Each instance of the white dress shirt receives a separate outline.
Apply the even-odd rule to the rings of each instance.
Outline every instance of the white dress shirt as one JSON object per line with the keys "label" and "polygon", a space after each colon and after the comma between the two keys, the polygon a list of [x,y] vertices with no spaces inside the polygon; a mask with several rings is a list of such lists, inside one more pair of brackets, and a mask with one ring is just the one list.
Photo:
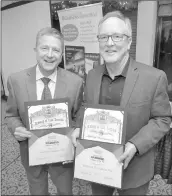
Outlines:
{"label": "white dress shirt", "polygon": [[[44,84],[41,79],[41,78],[46,77],[42,75],[44,74],[41,73],[39,68],[37,64],[36,71],[36,86],[37,100],[41,100],[42,94],[44,88]],[[48,86],[50,90],[52,98],[54,98],[55,89],[57,74],[57,69],[55,69],[55,71],[49,76],[47,77],[50,79],[50,83],[49,81]]]}

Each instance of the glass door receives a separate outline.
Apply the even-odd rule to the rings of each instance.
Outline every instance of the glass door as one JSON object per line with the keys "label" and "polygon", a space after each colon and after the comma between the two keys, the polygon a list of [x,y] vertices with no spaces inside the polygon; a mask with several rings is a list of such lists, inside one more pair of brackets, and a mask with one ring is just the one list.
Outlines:
{"label": "glass door", "polygon": [[155,67],[162,70],[166,73],[168,81],[168,92],[170,100],[171,102],[172,100],[172,16],[167,16],[165,17],[159,17],[158,20],[158,26],[156,50],[155,63]]}

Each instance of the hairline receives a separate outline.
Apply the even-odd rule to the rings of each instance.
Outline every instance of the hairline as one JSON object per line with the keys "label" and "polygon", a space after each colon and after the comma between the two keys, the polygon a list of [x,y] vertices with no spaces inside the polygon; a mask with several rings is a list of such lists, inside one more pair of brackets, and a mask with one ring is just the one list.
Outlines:
{"label": "hairline", "polygon": [[[41,37],[46,36],[51,36],[61,41],[62,46],[62,50],[64,50],[64,41],[63,34],[61,32],[54,28],[48,27],[42,29],[37,33],[36,40],[36,48],[38,45],[38,43]],[[62,52],[63,54],[63,51]]]}
{"label": "hairline", "polygon": [[126,29],[128,33],[127,37],[128,36],[131,37],[132,35],[132,31],[131,20],[127,17],[123,15],[120,11],[113,11],[115,12],[110,12],[105,15],[100,21],[98,25],[98,34],[100,30],[100,28],[105,21],[110,18],[117,18],[121,20],[125,23]]}

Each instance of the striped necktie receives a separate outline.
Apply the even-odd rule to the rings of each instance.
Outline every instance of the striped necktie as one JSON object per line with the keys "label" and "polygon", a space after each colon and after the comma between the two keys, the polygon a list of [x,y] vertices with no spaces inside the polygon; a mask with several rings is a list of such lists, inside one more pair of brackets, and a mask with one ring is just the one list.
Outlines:
{"label": "striped necktie", "polygon": [[44,88],[42,94],[41,100],[43,100],[52,99],[51,92],[48,86],[48,82],[49,83],[51,79],[44,77],[42,78],[41,79],[44,84]]}

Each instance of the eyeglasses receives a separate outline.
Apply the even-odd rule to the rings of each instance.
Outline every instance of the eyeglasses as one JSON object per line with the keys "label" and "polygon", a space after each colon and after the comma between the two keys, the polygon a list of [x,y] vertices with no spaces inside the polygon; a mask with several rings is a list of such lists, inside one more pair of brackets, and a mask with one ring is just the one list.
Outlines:
{"label": "eyeglasses", "polygon": [[119,42],[123,41],[126,37],[129,38],[130,36],[123,34],[115,34],[109,35],[101,34],[103,35],[98,35],[97,37],[99,42],[107,42],[109,39],[110,36],[112,40],[114,42]]}

